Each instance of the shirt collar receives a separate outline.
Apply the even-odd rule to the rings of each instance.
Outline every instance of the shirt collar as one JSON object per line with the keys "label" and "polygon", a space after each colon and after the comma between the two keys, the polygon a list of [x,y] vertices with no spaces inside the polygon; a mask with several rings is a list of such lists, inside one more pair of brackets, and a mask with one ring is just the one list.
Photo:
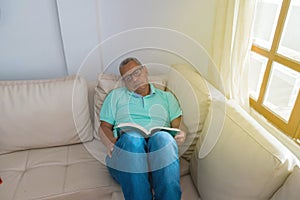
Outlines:
{"label": "shirt collar", "polygon": [[[155,92],[155,86],[154,88],[153,84],[149,83],[150,89],[150,94],[146,96],[150,96],[154,94],[155,94],[156,90]],[[128,93],[133,96],[136,97],[141,98],[139,97],[143,97],[143,96],[139,94],[132,91],[129,91],[128,89]]]}

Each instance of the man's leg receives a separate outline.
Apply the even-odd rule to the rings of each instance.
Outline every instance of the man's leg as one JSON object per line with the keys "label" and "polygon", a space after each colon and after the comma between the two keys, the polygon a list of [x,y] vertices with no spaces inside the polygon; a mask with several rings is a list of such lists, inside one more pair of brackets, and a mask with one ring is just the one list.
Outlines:
{"label": "man's leg", "polygon": [[118,140],[113,150],[111,158],[107,156],[106,161],[109,171],[114,179],[121,185],[124,196],[126,200],[152,200],[152,196],[151,189],[148,177],[148,168],[146,148],[146,143],[145,139],[141,137],[133,136],[130,134],[123,134]]}
{"label": "man's leg", "polygon": [[152,173],[152,182],[155,195],[155,199],[164,200],[181,200],[180,175],[180,170],[178,156],[178,149],[177,144],[173,137],[169,133],[161,131],[152,136],[148,141],[149,155],[149,163]]}

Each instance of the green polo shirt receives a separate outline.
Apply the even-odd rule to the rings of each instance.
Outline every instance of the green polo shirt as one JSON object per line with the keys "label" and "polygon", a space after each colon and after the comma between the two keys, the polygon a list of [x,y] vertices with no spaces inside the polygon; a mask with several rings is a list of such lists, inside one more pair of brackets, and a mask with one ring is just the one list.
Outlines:
{"label": "green polo shirt", "polygon": [[163,91],[154,87],[151,83],[150,86],[151,91],[149,95],[145,96],[144,97],[138,94],[128,90],[126,87],[123,87],[115,89],[110,92],[105,99],[100,112],[100,120],[111,124],[115,126],[121,123],[125,123],[129,122],[138,124],[148,129],[149,129],[155,126],[163,126],[170,127],[171,121],[178,117],[182,115],[182,112],[178,103],[178,102],[172,93]]}

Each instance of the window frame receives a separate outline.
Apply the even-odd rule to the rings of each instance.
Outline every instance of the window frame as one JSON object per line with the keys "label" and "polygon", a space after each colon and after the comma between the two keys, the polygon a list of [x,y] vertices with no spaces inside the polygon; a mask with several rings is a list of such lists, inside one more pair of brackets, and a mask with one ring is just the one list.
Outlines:
{"label": "window frame", "polygon": [[287,123],[273,112],[265,106],[263,105],[264,97],[265,96],[272,67],[273,62],[278,62],[286,67],[296,71],[300,73],[300,62],[287,57],[278,53],[277,53],[284,27],[285,22],[287,17],[290,4],[292,0],[283,0],[281,6],[279,15],[271,47],[270,49],[266,49],[252,43],[251,51],[260,55],[268,59],[262,82],[260,88],[259,95],[257,100],[249,96],[250,106],[262,115],[286,134],[292,138],[299,144],[300,136],[300,94],[299,90],[298,93],[295,104],[292,111],[290,115],[289,121]]}

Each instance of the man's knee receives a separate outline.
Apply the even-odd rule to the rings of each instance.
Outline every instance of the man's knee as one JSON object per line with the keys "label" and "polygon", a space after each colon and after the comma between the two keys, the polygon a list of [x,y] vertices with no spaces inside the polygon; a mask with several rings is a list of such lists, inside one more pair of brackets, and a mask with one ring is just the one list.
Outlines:
{"label": "man's knee", "polygon": [[128,133],[124,134],[119,138],[119,139],[116,145],[121,149],[123,150],[132,152],[137,153],[141,153],[145,152],[146,148],[146,143],[144,138],[135,136],[136,135],[126,134]]}
{"label": "man's knee", "polygon": [[132,136],[128,134],[123,134],[118,140],[116,144],[115,145],[111,158],[107,157],[106,164],[107,162],[108,167],[115,169],[118,171],[126,172],[131,173],[141,173],[148,172],[147,160],[146,147],[146,143],[144,139],[145,138],[140,138]]}
{"label": "man's knee", "polygon": [[168,146],[172,146],[170,147],[177,149],[177,146],[175,141],[172,135],[167,132],[163,131],[159,131],[161,132],[158,132],[150,138],[149,139],[148,143],[150,147],[152,146],[155,150]]}

